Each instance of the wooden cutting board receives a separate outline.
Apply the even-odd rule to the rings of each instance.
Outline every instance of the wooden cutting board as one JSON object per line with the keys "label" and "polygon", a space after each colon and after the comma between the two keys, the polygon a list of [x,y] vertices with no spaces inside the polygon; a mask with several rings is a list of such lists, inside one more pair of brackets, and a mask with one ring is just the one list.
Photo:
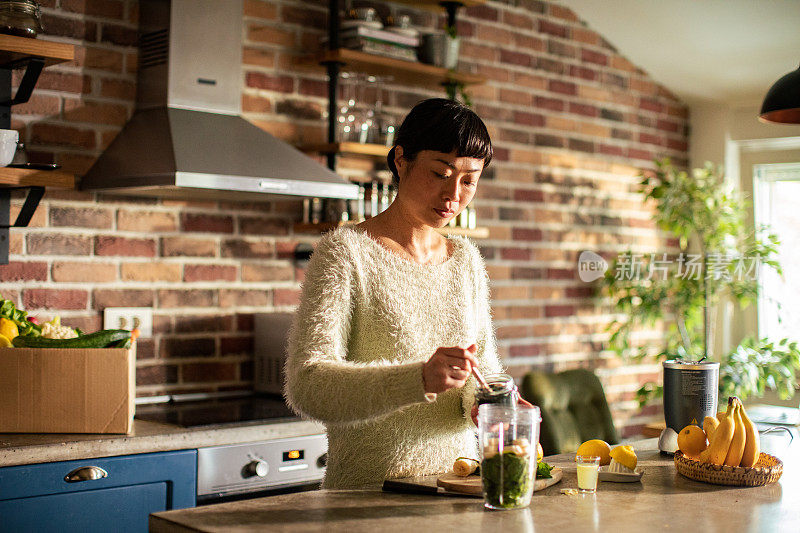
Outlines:
{"label": "wooden cutting board", "polygon": [[[437,486],[442,487],[449,491],[472,495],[482,497],[482,488],[481,477],[478,475],[472,475],[465,477],[459,476],[452,472],[449,472],[438,477],[437,482]],[[534,491],[538,491],[551,486],[559,482],[563,476],[563,470],[559,467],[554,467],[551,471],[551,478],[535,479]]]}

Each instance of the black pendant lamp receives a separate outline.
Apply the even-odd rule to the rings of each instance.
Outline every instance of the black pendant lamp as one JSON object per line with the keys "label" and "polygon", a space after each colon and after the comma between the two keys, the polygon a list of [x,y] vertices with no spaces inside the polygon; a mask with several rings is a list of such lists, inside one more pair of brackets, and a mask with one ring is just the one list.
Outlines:
{"label": "black pendant lamp", "polygon": [[759,116],[759,121],[771,123],[800,124],[800,68],[787,74],[782,77],[772,85],[764,99]]}

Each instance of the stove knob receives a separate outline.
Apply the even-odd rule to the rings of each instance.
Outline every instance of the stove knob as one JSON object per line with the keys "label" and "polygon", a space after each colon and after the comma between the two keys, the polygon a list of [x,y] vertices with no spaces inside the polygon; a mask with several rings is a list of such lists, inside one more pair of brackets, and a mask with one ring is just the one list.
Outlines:
{"label": "stove knob", "polygon": [[328,459],[328,455],[329,454],[325,453],[317,459],[317,466],[320,468],[326,468]]}
{"label": "stove knob", "polygon": [[260,460],[253,460],[246,466],[246,470],[251,476],[266,477],[269,470],[269,467],[266,461]]}

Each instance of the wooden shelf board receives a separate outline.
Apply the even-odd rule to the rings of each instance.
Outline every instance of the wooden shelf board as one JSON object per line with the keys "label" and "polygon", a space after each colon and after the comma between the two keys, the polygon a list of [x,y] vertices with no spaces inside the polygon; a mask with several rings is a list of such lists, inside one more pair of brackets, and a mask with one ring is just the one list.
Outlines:
{"label": "wooden shelf board", "polygon": [[46,66],[74,60],[74,46],[69,44],[16,36],[0,34],[0,66],[7,66],[28,58],[44,58]]}
{"label": "wooden shelf board", "polygon": [[30,186],[39,186],[72,189],[75,186],[75,175],[66,172],[54,171],[46,171],[0,167],[0,187],[7,186],[19,187]]}
{"label": "wooden shelf board", "polygon": [[448,81],[454,81],[465,85],[482,84],[486,82],[486,78],[477,75],[453,71],[427,64],[386,57],[347,49],[338,49],[325,52],[322,56],[321,62],[339,61],[354,69],[372,74],[391,76],[397,81],[402,81],[415,84],[423,83],[440,85]]}
{"label": "wooden shelf board", "polygon": [[296,146],[299,150],[306,152],[314,152],[326,154],[329,153],[336,153],[350,155],[359,155],[385,159],[388,154],[390,147],[377,144],[366,144],[351,142],[341,142],[339,143],[309,144]]}
{"label": "wooden shelf board", "polygon": [[[294,233],[323,233],[344,225],[353,225],[357,222],[350,221],[348,222],[329,222],[316,224],[304,223],[299,223],[294,225]],[[478,239],[484,239],[489,237],[489,229],[481,227],[472,229],[462,228],[445,227],[438,230],[442,235],[458,235]]]}

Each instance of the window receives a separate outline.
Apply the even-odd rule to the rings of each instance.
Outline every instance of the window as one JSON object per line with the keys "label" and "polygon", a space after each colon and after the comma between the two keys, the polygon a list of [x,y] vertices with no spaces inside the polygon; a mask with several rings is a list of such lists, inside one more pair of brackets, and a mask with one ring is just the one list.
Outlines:
{"label": "window", "polygon": [[754,209],[756,226],[767,223],[777,235],[780,241],[778,260],[784,270],[782,278],[770,268],[762,268],[759,276],[760,286],[758,305],[758,328],[759,336],[779,340],[785,337],[795,340],[800,332],[800,162],[787,164],[763,164],[753,166],[754,188]]}

